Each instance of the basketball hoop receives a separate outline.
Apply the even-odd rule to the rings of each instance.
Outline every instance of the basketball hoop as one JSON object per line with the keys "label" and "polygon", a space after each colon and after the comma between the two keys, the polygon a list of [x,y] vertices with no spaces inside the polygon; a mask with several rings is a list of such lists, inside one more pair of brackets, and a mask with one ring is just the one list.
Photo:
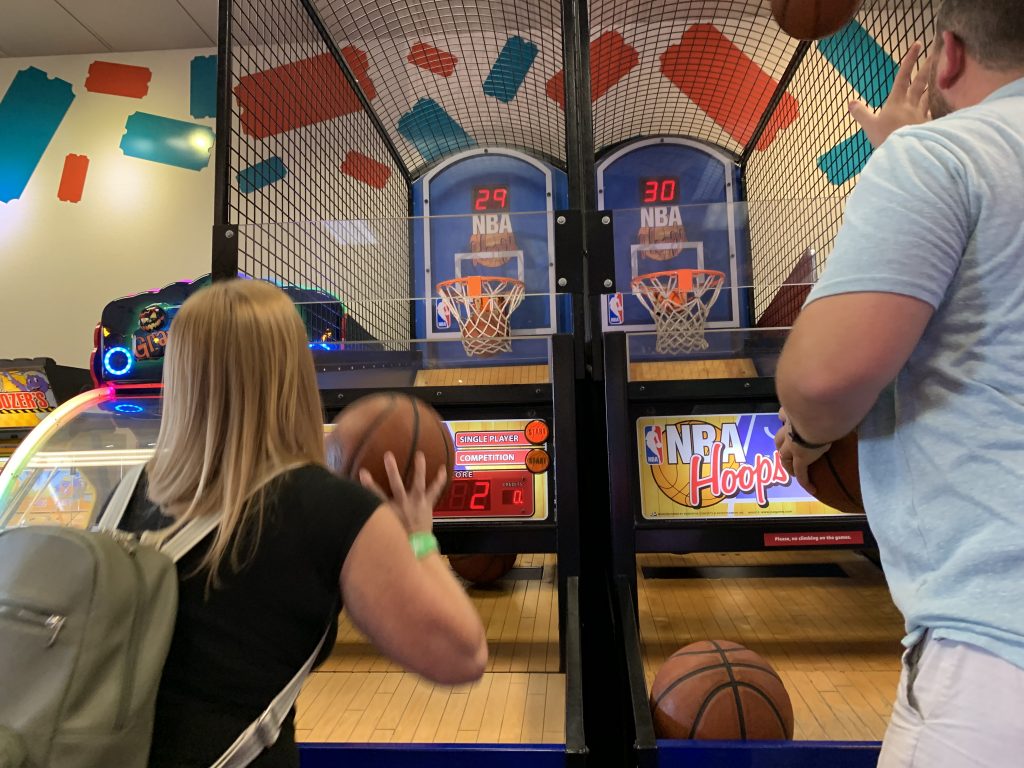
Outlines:
{"label": "basketball hoop", "polygon": [[704,335],[704,325],[711,307],[718,297],[726,276],[719,271],[705,270],[681,269],[653,273],[637,276],[632,282],[632,291],[654,319],[657,333],[657,352],[667,354],[686,353],[708,349],[708,343]]}
{"label": "basketball hoop", "polygon": [[525,283],[512,278],[483,276],[468,276],[441,282],[436,286],[443,303],[457,320],[465,352],[469,356],[487,357],[511,350],[510,316],[523,300],[525,293]]}

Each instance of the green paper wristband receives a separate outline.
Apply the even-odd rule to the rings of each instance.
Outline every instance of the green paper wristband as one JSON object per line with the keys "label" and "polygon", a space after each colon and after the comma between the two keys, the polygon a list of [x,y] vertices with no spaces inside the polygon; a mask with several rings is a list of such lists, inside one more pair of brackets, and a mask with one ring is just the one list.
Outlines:
{"label": "green paper wristband", "polygon": [[409,541],[416,559],[421,560],[428,555],[434,552],[439,552],[439,545],[435,536],[429,532],[415,532],[409,535]]}

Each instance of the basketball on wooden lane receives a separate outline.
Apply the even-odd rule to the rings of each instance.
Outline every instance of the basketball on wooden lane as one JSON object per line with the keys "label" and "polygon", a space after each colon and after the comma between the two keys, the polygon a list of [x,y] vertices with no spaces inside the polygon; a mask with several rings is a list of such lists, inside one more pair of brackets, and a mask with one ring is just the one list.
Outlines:
{"label": "basketball on wooden lane", "polygon": [[709,640],[691,644],[678,650],[660,668],[651,687],[650,700],[655,730],[658,738],[675,739],[742,740],[779,740],[792,738],[794,727],[792,704],[784,685],[775,670],[758,654],[736,643],[719,640]]}

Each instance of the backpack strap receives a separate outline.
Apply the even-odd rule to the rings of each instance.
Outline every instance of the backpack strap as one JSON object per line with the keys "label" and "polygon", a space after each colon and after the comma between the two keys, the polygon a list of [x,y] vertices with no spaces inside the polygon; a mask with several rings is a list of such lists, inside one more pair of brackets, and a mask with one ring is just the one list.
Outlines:
{"label": "backpack strap", "polygon": [[262,752],[276,743],[285,719],[292,708],[306,679],[327,639],[330,629],[329,625],[313,652],[302,667],[268,706],[266,710],[247,728],[213,765],[212,768],[245,768]]}
{"label": "backpack strap", "polygon": [[145,468],[145,464],[140,464],[130,468],[118,484],[96,526],[100,530],[109,531],[116,530],[130,502],[138,483]]}
{"label": "backpack strap", "polygon": [[[158,534],[152,543],[176,563],[218,526],[221,517],[219,513],[192,520],[169,537],[161,541]],[[128,470],[118,484],[96,526],[101,531],[115,531],[122,519],[145,469],[145,464],[139,464]]]}

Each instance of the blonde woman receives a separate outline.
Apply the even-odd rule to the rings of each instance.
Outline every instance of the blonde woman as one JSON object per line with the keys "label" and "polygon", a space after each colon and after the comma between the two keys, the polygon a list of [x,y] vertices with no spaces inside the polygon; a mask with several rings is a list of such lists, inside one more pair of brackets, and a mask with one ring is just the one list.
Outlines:
{"label": "blonde woman", "polygon": [[[121,526],[134,531],[162,528],[218,511],[223,515],[218,528],[179,563],[180,601],[175,632],[159,690],[150,766],[209,766],[264,709],[307,660],[343,603],[350,618],[381,651],[408,669],[442,684],[464,683],[480,678],[487,660],[486,638],[478,613],[431,543],[432,509],[444,480],[438,477],[427,487],[421,456],[412,488],[387,505],[369,490],[331,475],[325,467],[321,407],[304,327],[290,299],[279,289],[259,281],[234,280],[209,286],[186,301],[174,320],[165,363],[163,417],[155,455],[148,465]],[[299,766],[292,713],[276,743],[251,764],[262,768]],[[429,544],[414,555],[410,535]],[[330,630],[327,647],[333,646],[335,630]]]}

